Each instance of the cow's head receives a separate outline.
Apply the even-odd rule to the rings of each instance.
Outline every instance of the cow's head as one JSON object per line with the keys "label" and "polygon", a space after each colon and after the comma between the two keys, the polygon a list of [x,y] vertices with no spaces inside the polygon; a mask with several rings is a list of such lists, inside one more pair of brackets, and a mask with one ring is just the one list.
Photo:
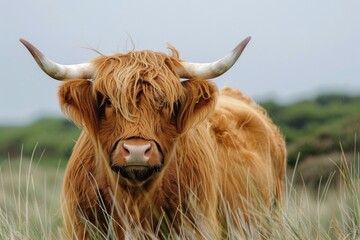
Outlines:
{"label": "cow's head", "polygon": [[159,174],[169,161],[174,151],[177,139],[205,119],[215,106],[217,92],[216,87],[207,80],[219,76],[228,70],[236,61],[249,41],[249,36],[235,48],[230,54],[219,60],[212,63],[192,63],[181,61],[173,48],[171,56],[150,51],[132,52],[110,56],[101,56],[90,62],[76,65],[60,65],[48,59],[39,51],[25,40],[20,40],[28,49],[38,64],[50,77],[65,81],[59,90],[60,105],[65,114],[86,131],[96,147],[100,149],[109,168],[120,176],[120,180],[128,184],[137,185],[148,181]]}

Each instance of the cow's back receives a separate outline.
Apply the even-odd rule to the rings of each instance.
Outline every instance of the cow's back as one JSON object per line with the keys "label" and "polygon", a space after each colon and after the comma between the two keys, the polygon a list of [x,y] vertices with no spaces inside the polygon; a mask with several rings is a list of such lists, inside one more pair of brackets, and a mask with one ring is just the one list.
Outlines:
{"label": "cow's back", "polygon": [[240,207],[243,211],[247,219],[248,217],[248,210],[254,207],[258,209],[262,207],[270,207],[274,200],[281,201],[286,160],[285,145],[283,138],[276,127],[268,117],[265,111],[258,105],[238,91],[230,88],[225,88],[220,91],[218,102],[214,114],[210,119],[216,144],[220,170],[220,193],[230,208],[235,208]]}

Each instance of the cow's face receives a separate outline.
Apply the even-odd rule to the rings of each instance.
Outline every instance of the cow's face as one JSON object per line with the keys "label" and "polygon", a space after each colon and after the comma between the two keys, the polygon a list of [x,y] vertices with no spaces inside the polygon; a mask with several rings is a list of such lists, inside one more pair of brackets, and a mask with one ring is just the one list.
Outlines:
{"label": "cow's face", "polygon": [[213,108],[216,100],[216,89],[209,81],[192,79],[181,83],[179,77],[174,70],[176,61],[166,55],[150,52],[133,52],[126,55],[120,55],[109,57],[101,57],[94,61],[97,71],[93,81],[83,80],[72,80],[62,85],[59,92],[61,106],[67,115],[79,125],[84,127],[92,137],[94,141],[98,142],[110,168],[129,184],[141,184],[161,174],[170,160],[175,149],[177,139],[199,123],[204,121]]}

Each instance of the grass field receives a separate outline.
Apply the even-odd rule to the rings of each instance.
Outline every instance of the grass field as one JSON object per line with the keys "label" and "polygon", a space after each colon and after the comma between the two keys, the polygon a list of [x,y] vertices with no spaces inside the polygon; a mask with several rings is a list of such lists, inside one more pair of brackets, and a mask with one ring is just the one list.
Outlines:
{"label": "grass field", "polygon": [[[359,171],[348,164],[344,164],[337,169],[341,174],[341,181],[334,186],[330,184],[331,179],[318,190],[309,189],[303,185],[293,185],[293,174],[289,174],[286,180],[285,198],[281,207],[280,215],[281,223],[269,220],[267,239],[360,239],[360,183],[358,177]],[[59,167],[39,163],[38,159],[21,157],[0,162],[0,239],[63,239],[59,197],[64,170],[63,164],[59,163]],[[262,239],[262,233],[254,226],[247,233],[247,239]],[[241,238],[235,225],[230,230],[229,240]],[[358,155],[354,152],[354,158],[343,163],[360,160]],[[179,240],[185,237],[180,234]]]}
{"label": "grass field", "polygon": [[61,239],[60,231],[62,227],[59,201],[61,185],[64,172],[64,169],[60,167],[51,167],[46,164],[39,164],[35,159],[19,157],[19,159],[13,159],[0,162],[0,239]]}

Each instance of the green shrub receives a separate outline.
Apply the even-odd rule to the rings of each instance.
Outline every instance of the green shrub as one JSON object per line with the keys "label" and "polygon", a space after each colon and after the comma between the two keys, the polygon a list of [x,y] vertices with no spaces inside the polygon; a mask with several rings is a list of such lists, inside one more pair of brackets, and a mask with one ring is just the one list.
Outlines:
{"label": "green shrub", "polygon": [[6,159],[10,157],[18,157],[21,152],[25,156],[30,156],[35,146],[37,149],[37,156],[44,155],[46,159],[58,160],[60,159],[64,160],[69,158],[70,155],[75,142],[79,135],[80,130],[69,121],[62,118],[55,119],[41,119],[27,126],[15,127],[0,127],[0,159]]}

